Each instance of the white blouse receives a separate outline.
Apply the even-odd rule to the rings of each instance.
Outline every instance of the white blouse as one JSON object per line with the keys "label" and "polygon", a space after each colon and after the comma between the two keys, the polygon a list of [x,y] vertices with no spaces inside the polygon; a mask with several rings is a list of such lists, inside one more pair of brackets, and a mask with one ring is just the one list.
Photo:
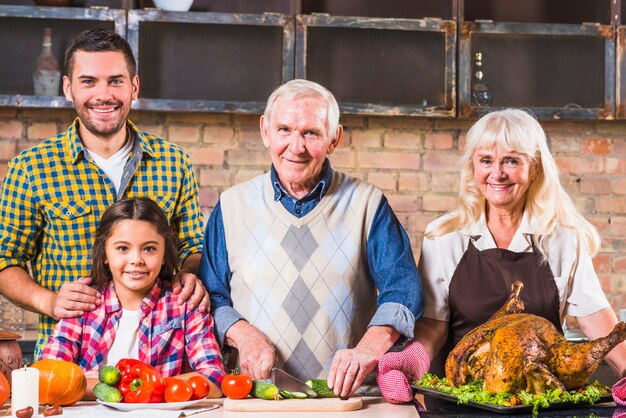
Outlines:
{"label": "white blouse", "polygon": [[[576,234],[570,229],[558,228],[549,246],[549,255],[548,262],[553,273],[559,294],[561,321],[566,315],[577,316],[585,316],[610,306],[593,267],[592,259],[584,246],[579,244]],[[419,269],[424,285],[425,311],[423,316],[434,319],[449,321],[450,313],[448,303],[448,292],[451,279],[461,258],[467,249],[471,235],[475,237],[474,245],[480,251],[497,247],[493,238],[488,229],[484,215],[480,221],[470,229],[457,231],[431,239],[424,237],[419,264]],[[508,250],[516,252],[532,252],[532,220],[524,213],[522,221],[509,246]],[[427,225],[426,232],[431,231],[451,215],[447,214]]]}

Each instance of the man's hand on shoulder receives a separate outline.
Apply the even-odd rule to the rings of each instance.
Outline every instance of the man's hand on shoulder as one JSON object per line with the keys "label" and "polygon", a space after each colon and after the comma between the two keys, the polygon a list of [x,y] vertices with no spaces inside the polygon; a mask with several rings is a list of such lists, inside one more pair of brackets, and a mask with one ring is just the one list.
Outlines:
{"label": "man's hand on shoulder", "polygon": [[85,312],[94,310],[100,303],[101,296],[99,292],[90,286],[91,278],[87,277],[82,277],[77,280],[63,284],[57,294],[53,297],[50,311],[52,314],[51,316],[56,320],[81,316]]}
{"label": "man's hand on shoulder", "polygon": [[210,302],[209,295],[200,279],[195,274],[188,272],[182,271],[177,273],[172,280],[172,289],[173,293],[178,295],[178,303],[181,304],[188,302],[188,309],[191,310],[198,306],[201,312],[209,312],[210,306]]}
{"label": "man's hand on shoulder", "polygon": [[178,295],[178,303],[181,304],[187,302],[188,309],[191,310],[198,307],[201,312],[209,312],[210,308],[210,300],[209,295],[202,282],[195,274],[198,271],[201,255],[200,253],[194,253],[187,257],[181,270],[176,274],[172,280],[172,290],[175,295]]}

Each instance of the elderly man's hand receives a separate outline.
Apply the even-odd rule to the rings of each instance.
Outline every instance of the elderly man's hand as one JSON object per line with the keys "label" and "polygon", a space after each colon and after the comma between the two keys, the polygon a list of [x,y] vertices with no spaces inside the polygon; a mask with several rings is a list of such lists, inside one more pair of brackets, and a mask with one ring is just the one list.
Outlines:
{"label": "elderly man's hand", "polygon": [[181,271],[172,278],[172,292],[178,295],[177,303],[181,304],[188,301],[188,309],[191,310],[197,306],[201,312],[208,312],[210,307],[210,300],[209,295],[200,279],[194,274],[189,272]]}
{"label": "elderly man's hand", "polygon": [[332,388],[335,394],[341,397],[349,397],[360,387],[364,379],[378,364],[379,355],[374,351],[366,347],[358,346],[353,349],[345,349],[337,351],[330,367],[330,372],[327,381],[330,388]]}
{"label": "elderly man's hand", "polygon": [[91,282],[91,278],[87,277],[82,277],[72,282],[68,282],[62,285],[57,294],[53,297],[50,310],[54,319],[58,320],[65,318],[79,317],[85,312],[94,310],[100,303],[100,293],[90,286]]}
{"label": "elderly man's hand", "polygon": [[240,367],[242,372],[249,375],[252,379],[257,380],[269,378],[271,370],[275,363],[276,356],[274,347],[270,340],[258,329],[244,320],[240,320],[233,325],[227,332],[226,339],[228,344],[238,349]]}

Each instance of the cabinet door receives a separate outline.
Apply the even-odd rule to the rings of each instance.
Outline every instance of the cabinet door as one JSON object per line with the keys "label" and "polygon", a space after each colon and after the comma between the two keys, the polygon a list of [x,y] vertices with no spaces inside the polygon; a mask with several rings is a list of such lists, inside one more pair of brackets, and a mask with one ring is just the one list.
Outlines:
{"label": "cabinet door", "polygon": [[616,113],[618,119],[626,119],[626,26],[619,26],[617,30],[617,76],[616,74],[617,82],[617,97],[616,101],[617,105],[617,109]]}
{"label": "cabinet door", "polygon": [[138,59],[138,70],[141,80],[140,99],[135,102],[134,108],[156,110],[252,113],[262,113],[267,98],[276,87],[293,77],[293,20],[291,16],[276,14],[237,14],[190,12],[170,12],[130,10],[128,14],[128,40]]}
{"label": "cabinet door", "polygon": [[476,117],[488,110],[507,107],[520,107],[529,109],[541,119],[613,119],[615,114],[615,30],[611,25],[589,24],[578,25],[568,24],[533,24],[478,22],[462,22],[459,43],[459,115],[465,117]]}
{"label": "cabinet door", "polygon": [[34,96],[32,73],[37,59],[42,49],[43,30],[47,27],[52,28],[52,51],[61,66],[63,73],[64,52],[69,42],[77,35],[84,30],[102,27],[113,29],[122,36],[126,36],[126,12],[122,10],[98,10],[78,8],[71,8],[16,6],[0,6],[0,62],[4,63],[0,67],[0,106],[21,107],[72,107],[70,102],[66,102],[60,90],[57,96]]}
{"label": "cabinet door", "polygon": [[316,81],[328,88],[336,97],[343,112],[357,114],[453,117],[456,113],[455,90],[456,22],[438,19],[389,19],[319,15],[298,15],[296,35],[296,77]]}

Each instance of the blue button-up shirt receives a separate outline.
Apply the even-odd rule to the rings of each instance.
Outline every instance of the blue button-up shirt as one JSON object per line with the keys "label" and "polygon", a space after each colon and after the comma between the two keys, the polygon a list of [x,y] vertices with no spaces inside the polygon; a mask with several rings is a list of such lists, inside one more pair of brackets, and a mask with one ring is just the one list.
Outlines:
{"label": "blue button-up shirt", "polygon": [[[399,343],[412,338],[415,321],[423,314],[423,300],[421,279],[415,263],[408,236],[389,205],[387,200],[383,195],[375,214],[366,245],[367,258],[371,277],[379,292],[377,299],[377,310],[368,326],[390,325],[404,336]],[[223,346],[226,332],[237,321],[244,319],[234,308],[230,292],[230,282],[232,275],[228,261],[228,256],[220,203],[218,202],[211,215],[207,224],[199,275],[209,292],[211,300],[211,310],[215,320],[218,342]],[[273,165],[270,174],[274,191],[274,200],[279,201],[293,215],[299,218],[304,216],[313,210],[325,195],[332,180],[333,172],[328,159],[323,164],[321,178],[312,191],[300,199],[295,199],[283,189]]]}

